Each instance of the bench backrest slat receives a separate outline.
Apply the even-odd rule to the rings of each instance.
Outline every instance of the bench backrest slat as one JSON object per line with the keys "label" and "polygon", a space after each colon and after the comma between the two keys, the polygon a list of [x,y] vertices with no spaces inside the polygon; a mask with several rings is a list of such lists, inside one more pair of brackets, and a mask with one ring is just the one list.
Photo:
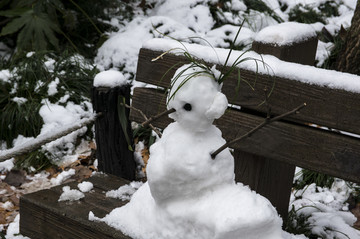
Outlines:
{"label": "bench backrest slat", "polygon": [[[271,77],[246,70],[241,70],[241,75],[244,80],[241,84],[238,92],[235,91],[237,84],[237,77],[236,73],[232,74],[228,80],[224,83],[223,90],[231,103],[262,113],[266,112],[265,105],[259,106],[264,99],[264,88],[271,89],[275,82],[275,88],[269,100],[273,114],[281,114],[288,111],[305,102],[308,105],[299,114],[289,117],[290,120],[297,123],[306,124],[311,123],[356,134],[360,134],[360,129],[358,121],[360,118],[360,94],[350,92],[343,90],[335,89],[308,84],[297,81],[279,77]],[[177,68],[176,66],[163,77],[166,72],[177,63],[181,62],[186,63],[186,58],[182,56],[178,56],[171,54],[167,54],[156,61],[150,61],[154,58],[158,57],[162,52],[142,48],[140,51],[136,80],[166,88],[170,85],[170,80]],[[257,80],[254,91],[244,81],[253,82],[257,76]]]}
{"label": "bench backrest slat", "polygon": [[[252,153],[256,152],[258,155],[274,159],[324,173],[355,182],[360,182],[360,141],[358,139],[321,130],[315,128],[281,122],[274,122],[250,137],[232,146],[232,148]],[[235,110],[228,110],[221,118],[215,121],[215,125],[217,125],[223,133],[223,137],[228,141],[249,131],[249,130],[262,122],[264,118]],[[141,109],[147,116],[155,115],[165,109],[165,101],[164,92],[155,89],[147,88],[135,88],[133,95],[133,107]],[[173,120],[167,117],[163,117],[153,123],[155,127],[164,128]],[[143,117],[136,112],[132,111],[129,119],[139,122],[143,121]]]}

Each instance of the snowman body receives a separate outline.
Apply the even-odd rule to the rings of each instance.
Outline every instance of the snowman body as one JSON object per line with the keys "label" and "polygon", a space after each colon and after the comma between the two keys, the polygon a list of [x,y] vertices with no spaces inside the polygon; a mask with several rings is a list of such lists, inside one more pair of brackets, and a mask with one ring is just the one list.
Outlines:
{"label": "snowman body", "polygon": [[[168,98],[168,108],[174,108],[176,111],[169,116],[176,121],[166,128],[161,139],[150,148],[150,159],[147,167],[148,181],[152,195],[157,202],[161,203],[176,198],[184,198],[222,184],[234,184],[234,165],[232,156],[228,150],[224,151],[216,157],[216,161],[211,158],[210,153],[214,151],[225,143],[220,130],[212,124],[214,120],[222,115],[227,107],[227,99],[220,91],[220,86],[209,75],[201,74],[189,79],[179,88],[187,74],[191,74],[199,70],[195,68],[189,68],[183,78],[179,78],[174,82]],[[184,67],[186,70],[186,65],[178,70],[181,71]]]}
{"label": "snowman body", "polygon": [[115,217],[117,220],[108,223],[134,238],[145,239],[163,239],[167,238],[188,239],[286,239],[298,238],[281,231],[282,221],[275,209],[268,200],[242,184],[234,182],[234,160],[229,150],[224,150],[213,159],[209,155],[225,143],[219,129],[213,125],[213,121],[223,115],[228,105],[226,97],[220,92],[221,86],[207,73],[196,74],[193,78],[187,76],[203,70],[186,64],[175,73],[183,72],[181,77],[174,77],[167,103],[168,108],[173,108],[177,110],[169,116],[175,120],[164,130],[163,135],[150,149],[150,157],[147,168],[148,181],[134,194],[130,202],[124,206],[116,209],[103,219],[103,222]]}
{"label": "snowman body", "polygon": [[[230,184],[234,184],[234,166],[232,156],[229,151],[223,151],[214,161],[209,154],[211,153],[226,142],[221,136],[220,130],[213,125],[203,132],[195,132],[183,128],[178,122],[174,122],[167,127],[160,141],[152,146],[150,153],[152,155],[147,167],[148,177],[148,181],[152,195],[157,202],[162,203],[175,199],[189,197],[219,185]],[[179,145],[183,146],[179,151]]]}

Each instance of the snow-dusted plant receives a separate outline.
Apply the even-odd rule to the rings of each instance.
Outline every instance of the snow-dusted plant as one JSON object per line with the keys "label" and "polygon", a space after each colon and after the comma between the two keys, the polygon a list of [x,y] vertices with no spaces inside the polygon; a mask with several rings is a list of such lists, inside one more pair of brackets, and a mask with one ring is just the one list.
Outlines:
{"label": "snow-dusted plant", "polygon": [[[170,87],[172,94],[168,96],[169,100],[173,98],[179,89],[187,83],[191,79],[199,75],[206,75],[212,78],[220,85],[227,80],[230,75],[234,72],[237,72],[237,82],[236,93],[238,93],[240,86],[241,81],[245,82],[253,91],[256,84],[257,79],[257,75],[259,67],[262,66],[271,76],[271,69],[267,63],[266,64],[261,55],[257,58],[246,56],[246,54],[249,50],[243,52],[234,60],[230,66],[226,68],[222,68],[221,71],[217,70],[215,64],[214,66],[210,66],[200,59],[193,55],[187,50],[186,46],[176,39],[172,38],[180,43],[184,48],[180,48],[183,52],[183,54],[190,63],[173,77]],[[242,78],[241,75],[239,65],[247,61],[254,61],[256,68],[256,76],[253,82],[249,82]],[[235,43],[237,39],[246,20],[245,18],[241,24],[239,28],[235,37],[231,43],[230,49],[226,59],[223,63],[219,62],[219,65],[227,66],[231,55],[235,47]],[[156,60],[160,58],[164,55],[174,50],[179,50],[179,47],[174,49],[171,49],[165,52],[153,60]],[[180,63],[176,63],[165,73],[161,80],[165,77],[168,72],[172,69],[179,66]],[[273,84],[272,89],[268,92],[268,96],[270,96],[275,84]],[[195,71],[187,71],[191,68],[199,69]],[[176,85],[178,89],[171,89]],[[214,51],[216,50],[208,43]],[[180,83],[176,82],[181,79]],[[207,42],[204,38],[203,40]],[[186,75],[183,74],[187,72]]]}
{"label": "snow-dusted plant", "polygon": [[[31,52],[22,58],[12,59],[0,69],[0,109],[2,113],[0,115],[0,124],[3,126],[0,132],[0,141],[6,142],[7,148],[14,146],[14,141],[20,137],[25,138],[35,137],[47,130],[46,124],[51,125],[49,117],[56,118],[54,109],[72,109],[73,113],[82,114],[86,112],[91,113],[90,96],[90,91],[93,77],[97,73],[97,69],[91,65],[82,57],[65,53],[59,56],[53,54],[37,52]],[[33,166],[37,169],[41,169],[45,164],[46,159],[49,155],[39,152],[20,159],[20,162],[26,166]],[[69,144],[65,143],[57,146],[60,152],[65,151],[69,148]],[[70,116],[63,115],[62,121],[65,123]],[[34,166],[35,162],[41,162]]]}

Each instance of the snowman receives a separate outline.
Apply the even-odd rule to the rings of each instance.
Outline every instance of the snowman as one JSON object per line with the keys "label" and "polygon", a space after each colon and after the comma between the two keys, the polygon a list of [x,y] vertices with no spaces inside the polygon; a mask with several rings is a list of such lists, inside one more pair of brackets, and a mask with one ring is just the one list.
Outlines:
{"label": "snowman", "polygon": [[223,115],[228,105],[225,95],[221,93],[221,86],[214,80],[220,74],[214,67],[210,70],[206,71],[202,68],[190,65],[185,65],[178,69],[172,81],[172,86],[167,101],[167,107],[177,110],[169,116],[176,121],[164,129],[162,138],[152,145],[147,170],[148,181],[135,193],[128,204],[114,210],[102,220],[133,238],[145,239],[163,239],[167,238],[182,239],[284,239],[297,238],[281,230],[282,221],[274,208],[268,200],[240,183],[235,183],[234,176],[234,160],[229,150],[224,150],[213,159],[210,154],[225,143],[218,128],[212,122]]}

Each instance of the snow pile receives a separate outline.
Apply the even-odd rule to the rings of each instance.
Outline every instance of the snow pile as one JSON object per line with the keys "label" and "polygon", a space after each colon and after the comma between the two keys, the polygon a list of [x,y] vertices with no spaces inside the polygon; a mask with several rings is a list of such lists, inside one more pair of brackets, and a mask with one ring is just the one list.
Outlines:
{"label": "snow pile", "polygon": [[63,192],[60,196],[58,200],[59,202],[62,201],[75,201],[80,200],[80,199],[85,197],[84,193],[76,189],[70,189],[70,187],[69,186],[65,186],[62,188]]}
{"label": "snow pile", "polygon": [[[212,125],[213,120],[220,117],[227,108],[227,99],[220,91],[221,87],[214,79],[213,72],[197,74],[202,68],[185,65],[177,70],[176,75],[181,73],[181,77],[173,77],[172,87],[168,99],[168,107],[177,110],[170,116],[176,120],[164,130],[162,138],[152,145],[147,170],[148,181],[140,187],[132,197],[130,202],[124,206],[116,209],[102,219],[97,217],[90,211],[89,220],[100,220],[122,231],[133,238],[198,238],[257,239],[287,239],[296,237],[281,231],[282,221],[275,209],[268,200],[242,184],[236,184],[234,180],[234,159],[228,149],[223,151],[213,160],[209,154],[225,143],[218,128]],[[194,77],[188,78],[189,74]]]}
{"label": "snow pile", "polygon": [[7,230],[5,238],[8,239],[14,239],[12,238],[19,239],[31,239],[28,237],[24,237],[26,236],[19,235],[19,231],[20,215],[18,214],[15,218],[13,222],[9,224],[9,226]]}
{"label": "snow pile", "polygon": [[263,29],[257,34],[254,40],[258,42],[269,44],[275,44],[281,46],[286,45],[290,45],[294,43],[300,42],[317,36],[315,31],[309,24],[305,24],[294,22],[287,22],[281,24],[270,26]]}
{"label": "snow pile", "polygon": [[14,166],[14,158],[11,159],[7,160],[6,160],[2,162],[0,162],[0,172],[10,171]]}
{"label": "snow pile", "polygon": [[120,187],[116,190],[113,190],[106,192],[106,197],[116,198],[119,199],[123,201],[130,200],[133,194],[141,187],[143,183],[141,182],[131,182],[130,184],[124,185]]}
{"label": "snow pile", "polygon": [[125,79],[124,75],[120,72],[115,70],[106,70],[108,71],[103,71],[99,73],[95,76],[94,81],[93,83],[94,87],[108,87],[113,88],[119,86],[125,85],[127,82]]}
{"label": "snow pile", "polygon": [[84,193],[86,192],[90,192],[93,188],[94,187],[92,183],[87,181],[83,181],[85,182],[80,183],[77,185],[80,191]]}
{"label": "snow pile", "polygon": [[348,209],[346,201],[350,194],[351,190],[348,186],[345,181],[338,179],[337,178],[331,188],[325,188],[319,187],[314,184],[309,185],[305,188],[292,193],[290,202],[290,210],[293,206],[297,214],[304,216],[309,224],[310,224],[311,232],[316,235],[323,238],[337,238],[341,239],[354,238],[360,238],[360,232],[352,227],[357,219]]}
{"label": "snow pile", "polygon": [[[68,102],[65,106],[57,103],[43,102],[44,104],[39,111],[40,116],[43,118],[44,124],[42,127],[40,135],[36,137],[43,137],[51,134],[59,129],[63,129],[68,126],[77,124],[82,120],[94,117],[93,111],[91,113],[92,106],[90,102],[85,101],[83,105],[79,105],[72,102]],[[75,149],[75,143],[77,138],[81,135],[85,134],[87,130],[87,126],[85,126],[67,135],[49,143],[43,146],[42,149],[50,152],[53,156],[57,156],[59,159],[65,155],[69,155],[73,153]]]}
{"label": "snow pile", "polygon": [[64,181],[68,179],[75,174],[75,169],[69,169],[68,171],[64,171],[59,174],[56,178],[52,178],[50,182],[54,185],[54,186],[59,185],[64,182]]}

